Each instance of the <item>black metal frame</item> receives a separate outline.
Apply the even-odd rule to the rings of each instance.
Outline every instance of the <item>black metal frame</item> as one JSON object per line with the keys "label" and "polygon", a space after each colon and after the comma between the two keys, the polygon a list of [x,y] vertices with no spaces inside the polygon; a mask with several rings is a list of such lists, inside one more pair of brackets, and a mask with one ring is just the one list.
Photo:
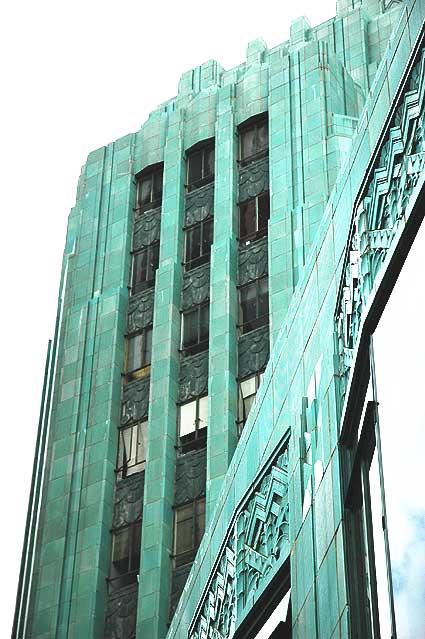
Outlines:
{"label": "black metal frame", "polygon": [[[151,363],[151,356],[148,362],[146,360],[146,336],[149,331],[152,335],[153,328],[152,325],[150,325],[134,333],[128,334],[126,336],[125,370],[124,377],[126,382],[132,381],[149,374]],[[128,368],[129,344],[130,340],[142,335],[142,350],[141,356],[142,364],[140,367],[130,370]],[[151,342],[152,344],[152,337]]]}
{"label": "black metal frame", "polygon": [[[238,405],[237,407],[238,411],[236,423],[237,427],[237,433],[238,437],[240,437],[245,424],[249,414],[245,414],[245,399],[252,396],[251,394],[245,398],[242,396],[241,389],[241,384],[246,381],[255,378],[255,382],[256,388],[254,395],[255,397],[257,393],[261,382],[261,379],[265,369],[260,370],[251,375],[247,376],[242,379],[238,379]],[[240,414],[239,409],[242,404],[243,413],[242,418]]]}
{"label": "black metal frame", "polygon": [[[206,154],[212,150],[214,150],[215,155],[215,144],[214,139],[210,140],[204,141],[196,145],[187,151],[186,152],[186,189],[188,193],[207,184],[214,181],[215,172],[214,168],[212,173],[205,175],[205,168]],[[192,157],[199,153],[202,153],[201,166],[201,171],[202,177],[195,181],[189,183],[189,167]]]}
{"label": "black metal frame", "polygon": [[[174,507],[173,544],[173,552],[170,557],[172,561],[173,570],[192,563],[194,559],[202,539],[204,533],[200,534],[200,530],[198,530],[197,521],[199,515],[198,506],[199,504],[203,504],[204,508],[204,522],[203,529],[205,532],[205,514],[206,500],[204,496],[200,498],[197,498],[185,504],[183,504]],[[192,506],[192,549],[176,554],[177,533],[177,512],[181,509],[189,507],[187,506]]]}
{"label": "black metal frame", "polygon": [[[153,165],[144,170],[136,176],[136,205],[134,208],[136,215],[140,215],[149,210],[160,207],[162,205],[163,183],[163,163],[158,163],[160,164]],[[149,179],[151,179],[150,198],[149,203],[142,204],[138,207],[137,205],[139,197],[139,193],[142,183]],[[161,172],[162,184],[161,193],[160,197],[153,199],[154,191],[153,187],[155,178]]]}
{"label": "black metal frame", "polygon": [[[207,443],[207,430],[208,424],[200,428],[200,412],[199,408],[200,400],[209,396],[205,395],[201,395],[187,402],[178,405],[177,434],[177,438],[178,444],[177,449],[180,455],[206,447]],[[187,440],[182,442],[182,437],[180,436],[181,414],[181,407],[196,402],[195,419],[195,429],[189,434],[182,436]],[[190,437],[191,433],[194,436]]]}
{"label": "black metal frame", "polygon": [[[129,457],[125,447],[124,434],[123,436],[124,431],[131,430],[136,432],[135,442],[136,454],[137,454],[138,443],[139,439],[139,429],[141,429],[143,424],[145,424],[147,430],[148,420],[144,419],[133,423],[119,427],[117,456],[115,472],[119,478],[123,479],[137,473],[132,473],[128,474],[128,469],[130,468],[141,467],[135,472],[141,472],[145,470],[146,464],[146,449],[145,452],[145,459],[129,466],[127,459],[131,459],[131,452]],[[120,453],[122,450],[122,464],[120,464]],[[131,442],[131,448],[133,448],[133,442]],[[132,434],[132,440],[133,438],[133,432]]]}
{"label": "black metal frame", "polygon": [[[269,313],[260,316],[258,315],[259,309],[258,310],[259,302],[259,283],[263,280],[267,280],[268,285],[268,275],[263,275],[263,276],[237,287],[239,292],[239,314],[240,320],[238,324],[238,328],[241,334],[245,334],[261,327],[269,324]],[[242,290],[255,285],[256,294],[255,298],[256,302],[256,318],[249,322],[243,322],[243,314],[241,294]],[[269,292],[268,294],[268,303],[269,301]],[[249,324],[249,330],[246,329]]]}
{"label": "black metal frame", "polygon": [[240,125],[238,128],[239,140],[239,165],[244,166],[263,157],[266,157],[269,153],[269,147],[265,149],[256,150],[255,153],[247,157],[242,157],[242,143],[241,136],[248,131],[252,129],[254,130],[255,144],[257,148],[258,142],[258,128],[266,123],[268,128],[268,112],[264,112],[255,116],[254,116]]}
{"label": "black metal frame", "polygon": [[[186,272],[206,263],[210,263],[211,249],[213,243],[214,221],[213,217],[210,216],[197,223],[183,229],[185,236],[185,244],[184,253],[185,257],[184,266]],[[198,257],[191,259],[187,259],[188,238],[188,234],[198,227],[200,227],[200,254]],[[211,242],[208,252],[202,253],[204,229],[207,224],[212,224]]]}
{"label": "black metal frame", "polygon": [[[159,256],[160,242],[156,241],[151,244],[132,252],[132,264],[131,281],[130,292],[132,296],[142,291],[153,287],[155,283],[156,273],[159,263]],[[150,264],[152,257],[152,250],[158,249],[157,266],[151,268],[152,271],[150,279],[141,280],[140,282],[135,283],[136,270],[135,265],[137,257],[143,253],[147,253],[147,264]],[[148,276],[148,267],[146,270]]]}
{"label": "black metal frame", "polygon": [[138,581],[138,576],[140,568],[140,560],[141,548],[138,549],[139,556],[139,562],[137,566],[133,565],[134,560],[138,557],[133,555],[133,548],[138,540],[138,535],[134,533],[139,527],[141,536],[141,528],[142,522],[139,520],[126,526],[111,529],[111,545],[110,572],[113,573],[113,567],[114,535],[118,535],[127,530],[129,531],[128,564],[128,571],[120,575],[109,576],[107,579],[108,589],[110,593],[125,587]]}
{"label": "black metal frame", "polygon": [[[209,311],[209,301],[204,303],[203,303],[186,310],[181,313],[182,320],[181,329],[181,351],[184,356],[191,355],[201,352],[208,349],[209,343],[209,339],[200,340],[201,326],[201,309],[208,307],[208,313]],[[189,346],[185,346],[184,341],[184,329],[185,317],[195,312],[198,314],[197,329],[197,343]],[[209,328],[208,331],[209,334]]]}
{"label": "black metal frame", "polygon": [[[259,224],[258,203],[259,198],[266,195],[270,198],[269,190],[265,190],[267,191],[263,191],[254,197],[243,201],[238,203],[238,234],[238,241],[241,246],[245,246],[256,240],[268,235],[268,223],[264,228],[259,228]],[[255,201],[255,221],[256,231],[250,234],[242,236],[241,233],[241,207],[242,207],[252,201]],[[270,218],[270,199],[269,202],[269,214],[268,221]]]}

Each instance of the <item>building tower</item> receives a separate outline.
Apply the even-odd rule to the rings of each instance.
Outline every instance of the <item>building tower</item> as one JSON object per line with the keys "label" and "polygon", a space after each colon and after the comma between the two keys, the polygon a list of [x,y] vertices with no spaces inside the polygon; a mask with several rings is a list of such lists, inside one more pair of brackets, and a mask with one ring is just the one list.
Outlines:
{"label": "building tower", "polygon": [[[362,411],[369,377],[370,338],[420,222],[419,202],[422,195],[424,70],[423,1],[338,0],[336,17],[313,28],[304,17],[292,22],[289,40],[270,50],[261,39],[249,43],[245,62],[227,72],[212,60],[181,75],[177,96],[155,109],[140,130],[91,153],[81,173],[75,206],[70,213],[63,263],[56,333],[49,351],[14,628],[13,639],[39,639],[290,638],[378,637],[380,620],[366,477],[374,449],[379,449],[376,384],[366,409]],[[391,624],[397,623],[397,595],[392,588],[388,536],[385,532]]]}

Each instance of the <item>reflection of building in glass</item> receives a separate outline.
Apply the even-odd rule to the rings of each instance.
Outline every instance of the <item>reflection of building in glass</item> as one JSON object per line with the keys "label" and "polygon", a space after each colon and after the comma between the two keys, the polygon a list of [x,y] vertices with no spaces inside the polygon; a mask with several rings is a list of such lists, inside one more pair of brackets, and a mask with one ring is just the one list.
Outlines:
{"label": "reflection of building in glass", "polygon": [[[49,355],[13,638],[199,639],[349,638],[421,636],[425,626],[416,612],[423,609],[425,563],[423,537],[424,507],[412,487],[418,485],[425,416],[420,404],[424,349],[418,336],[422,310],[407,310],[391,328],[391,304],[403,294],[403,287],[391,292],[423,217],[425,64],[424,5],[421,1],[340,0],[335,18],[312,29],[304,17],[292,23],[289,41],[269,50],[261,39],[249,44],[245,64],[226,72],[213,60],[181,76],[178,96],[156,109],[140,130],[90,154],[83,171],[68,228],[56,335]],[[399,371],[390,360],[401,326],[407,332]],[[402,308],[421,299],[420,292],[401,302]]]}

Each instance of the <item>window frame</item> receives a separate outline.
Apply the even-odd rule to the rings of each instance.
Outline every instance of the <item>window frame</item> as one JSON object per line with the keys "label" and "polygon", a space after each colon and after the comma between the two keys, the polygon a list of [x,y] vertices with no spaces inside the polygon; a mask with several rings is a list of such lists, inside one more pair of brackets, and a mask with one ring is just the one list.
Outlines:
{"label": "window frame", "polygon": [[[147,168],[137,175],[136,176],[136,186],[135,205],[134,210],[137,216],[145,212],[162,206],[163,189],[164,167],[162,162]],[[139,195],[142,188],[142,183],[149,180],[151,181],[149,202],[139,204]],[[160,173],[161,177],[161,193],[155,200],[155,180]]]}
{"label": "window frame", "polygon": [[[270,219],[270,190],[265,190],[253,197],[238,203],[238,241],[240,246],[248,246],[251,242],[266,236],[268,235],[268,222]],[[255,203],[255,231],[246,235],[241,235],[241,222],[242,208],[249,205],[253,200]],[[259,200],[264,197],[267,197],[268,206],[267,223],[265,226],[259,227],[259,221],[260,217],[259,212]]]}
{"label": "window frame", "polygon": [[[144,419],[131,424],[119,427],[118,432],[118,447],[115,473],[119,479],[124,479],[145,470],[146,466],[146,455],[148,428],[148,420]],[[131,431],[130,438],[130,456],[127,455],[125,438],[123,434],[127,431]],[[143,441],[144,459],[138,460],[139,441]],[[129,464],[133,457],[135,458],[135,463]],[[135,439],[135,443],[133,444],[133,438]],[[134,445],[134,456],[133,453],[133,447]]]}
{"label": "window frame", "polygon": [[[194,146],[190,149],[186,151],[186,189],[188,193],[214,181],[215,173],[215,140],[212,138]],[[193,158],[201,152],[201,177],[196,180],[189,182],[190,168],[190,164]],[[207,156],[212,150],[213,154],[213,169],[211,173],[205,174],[206,166],[208,167]]]}
{"label": "window frame", "polygon": [[[269,156],[269,125],[268,110],[251,118],[239,125],[238,130],[239,141],[238,146],[238,160],[241,166],[244,166],[263,157]],[[243,149],[242,136],[246,134],[250,130],[254,130],[255,152],[248,156],[243,156]],[[260,127],[265,124],[267,125],[267,147],[258,149],[258,132]]]}
{"label": "window frame", "polygon": [[[181,351],[184,356],[191,355],[208,350],[209,344],[209,331],[210,309],[209,311],[210,304],[209,299],[208,301],[190,308],[181,312]],[[184,334],[185,328],[185,318],[194,313],[197,313],[197,342],[191,345],[185,346]],[[208,310],[208,335],[206,339],[201,340],[201,325],[202,327],[201,316],[202,312],[206,307]]]}
{"label": "window frame", "polygon": [[[240,334],[246,334],[261,327],[269,324],[270,309],[269,304],[269,297],[268,274],[244,284],[238,286],[239,304],[239,316],[238,327]],[[255,306],[256,314],[255,319],[243,322],[244,316],[242,297],[242,291],[254,286],[255,286]],[[259,316],[260,298],[261,300],[260,291],[260,284],[265,281],[267,284],[267,305],[268,313]]]}
{"label": "window frame", "polygon": [[[205,532],[205,528],[206,500],[204,496],[183,504],[173,507],[174,512],[173,533],[173,550],[171,555],[173,570],[189,564],[193,563],[197,552]],[[178,540],[178,522],[178,512],[188,508],[190,505],[192,509],[191,518],[192,522],[191,533],[191,547],[185,551],[177,552]],[[201,525],[199,525],[199,515],[204,516]],[[182,521],[189,521],[189,516],[188,518]]]}
{"label": "window frame", "polygon": [[[184,267],[186,272],[202,265],[210,262],[211,248],[213,244],[214,226],[214,220],[212,216],[210,216],[194,224],[183,229],[185,238],[184,247]],[[189,234],[198,228],[200,228],[200,240],[199,244],[200,248],[200,255],[191,259],[188,259],[187,250],[188,252]],[[211,225],[211,242],[208,246],[208,250],[203,253],[203,243],[206,225]]]}
{"label": "window frame", "polygon": [[[265,368],[260,371],[258,371],[253,374],[238,380],[238,394],[237,415],[237,419],[236,421],[238,438],[240,438],[241,434],[253,405],[255,403],[257,394],[264,374]],[[252,395],[243,396],[241,387],[243,383],[251,379],[255,379],[255,391]],[[246,412],[245,400],[250,399],[248,398],[254,397],[251,407],[247,413]]]}
{"label": "window frame", "polygon": [[[182,403],[177,405],[177,448],[180,455],[185,454],[194,450],[199,450],[204,448],[207,446],[208,412],[208,403],[207,404],[207,420],[205,426],[200,427],[200,423],[204,421],[201,418],[200,404],[201,400],[206,398],[208,402],[208,395],[204,394],[197,397],[187,402]],[[195,402],[195,429],[182,436],[181,435],[181,425],[182,421],[181,416],[181,408]]]}
{"label": "window frame", "polygon": [[[113,592],[137,582],[140,570],[142,521],[139,520],[128,525],[110,529],[111,539],[110,565],[109,574],[107,581],[109,591]],[[128,534],[128,543],[127,570],[119,574],[114,574],[114,571],[119,572],[116,566],[117,562],[114,562],[115,539],[127,532]],[[141,542],[137,551],[137,542]]]}
{"label": "window frame", "polygon": [[[152,360],[152,348],[153,326],[150,325],[136,332],[126,335],[125,356],[125,370],[124,375],[126,383],[127,382],[135,380],[145,376],[149,374]],[[142,336],[141,361],[141,366],[130,370],[129,369],[130,341],[140,336]],[[146,361],[146,345],[149,341],[146,336],[150,334],[150,354],[149,361]]]}
{"label": "window frame", "polygon": [[[156,272],[159,266],[160,242],[157,241],[131,252],[132,258],[131,279],[130,294],[135,295],[149,288],[152,288],[155,284],[156,276]],[[146,279],[135,282],[137,274],[137,269],[136,264],[138,256],[142,255],[143,253],[147,253],[146,264]],[[156,266],[152,266],[152,252],[157,249],[156,262]],[[148,275],[152,275],[149,278]]]}

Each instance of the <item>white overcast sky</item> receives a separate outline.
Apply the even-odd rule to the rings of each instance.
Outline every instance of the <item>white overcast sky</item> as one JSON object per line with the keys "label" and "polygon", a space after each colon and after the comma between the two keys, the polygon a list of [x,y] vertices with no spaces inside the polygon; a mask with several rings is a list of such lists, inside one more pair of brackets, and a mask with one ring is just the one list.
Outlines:
{"label": "white overcast sky", "polygon": [[2,221],[0,264],[3,303],[1,316],[3,437],[2,524],[3,573],[1,596],[0,637],[10,636],[23,535],[47,342],[53,335],[59,275],[68,213],[74,202],[80,169],[88,153],[129,132],[136,131],[158,104],[174,96],[181,73],[212,58],[228,69],[244,61],[247,42],[262,36],[270,48],[288,38],[290,21],[304,13],[314,26],[335,14],[335,0],[300,0],[293,2],[222,0],[203,4],[198,2],[148,2],[97,0],[76,0],[67,3],[49,0],[8,2],[1,12],[0,50],[2,63],[1,84],[1,187]]}

